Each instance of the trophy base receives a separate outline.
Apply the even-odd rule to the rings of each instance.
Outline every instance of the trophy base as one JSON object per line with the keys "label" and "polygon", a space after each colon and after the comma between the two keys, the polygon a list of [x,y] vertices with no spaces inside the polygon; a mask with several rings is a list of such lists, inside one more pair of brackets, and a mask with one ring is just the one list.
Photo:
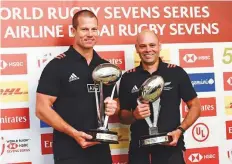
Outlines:
{"label": "trophy base", "polygon": [[117,134],[119,133],[111,131],[110,131],[107,129],[91,129],[85,132],[93,137],[90,141],[89,139],[88,141],[97,142],[112,144],[116,144],[120,143],[118,141],[118,136]]}
{"label": "trophy base", "polygon": [[158,134],[150,135],[142,136],[139,141],[139,146],[142,147],[147,147],[155,145],[160,145],[166,143],[170,143],[172,141],[172,137],[167,135],[167,133],[156,133]]}

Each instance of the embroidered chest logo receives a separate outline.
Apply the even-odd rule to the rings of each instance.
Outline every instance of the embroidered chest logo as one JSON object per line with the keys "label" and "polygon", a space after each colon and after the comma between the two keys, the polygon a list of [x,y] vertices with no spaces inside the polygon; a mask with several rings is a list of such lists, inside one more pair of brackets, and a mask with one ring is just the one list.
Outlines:
{"label": "embroidered chest logo", "polygon": [[162,90],[167,90],[168,91],[173,89],[172,85],[171,87],[171,82],[165,82],[164,85],[164,89]]}
{"label": "embroidered chest logo", "polygon": [[95,86],[97,90],[97,92],[100,92],[100,88],[99,84],[94,85],[96,84],[87,84],[87,88],[89,93],[91,93],[95,92]]}
{"label": "embroidered chest logo", "polygon": [[69,82],[71,82],[79,79],[79,77],[78,77],[73,73],[72,73],[69,78]]}
{"label": "embroidered chest logo", "polygon": [[139,91],[138,87],[135,85],[134,86],[131,91],[131,93],[134,93]]}

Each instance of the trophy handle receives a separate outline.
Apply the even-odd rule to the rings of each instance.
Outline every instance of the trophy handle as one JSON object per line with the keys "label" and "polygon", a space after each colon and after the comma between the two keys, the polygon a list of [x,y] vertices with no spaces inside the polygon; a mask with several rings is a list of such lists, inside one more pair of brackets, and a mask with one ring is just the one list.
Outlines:
{"label": "trophy handle", "polygon": [[[105,116],[104,125],[105,130],[107,127],[109,116],[105,115],[107,116]],[[113,100],[114,92],[115,92],[116,84],[115,84],[112,91],[111,96],[111,100]]]}
{"label": "trophy handle", "polygon": [[[153,127],[153,125],[151,121],[150,117],[146,117],[145,119],[149,127]],[[137,99],[137,103],[140,104],[142,103],[138,100],[140,99]]]}

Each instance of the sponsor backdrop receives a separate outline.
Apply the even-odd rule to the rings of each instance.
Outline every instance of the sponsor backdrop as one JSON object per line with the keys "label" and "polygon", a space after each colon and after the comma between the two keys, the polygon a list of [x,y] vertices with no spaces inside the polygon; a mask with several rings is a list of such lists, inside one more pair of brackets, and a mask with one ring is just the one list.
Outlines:
{"label": "sponsor backdrop", "polygon": [[[1,72],[0,89],[1,116],[0,121],[0,164],[53,164],[52,153],[52,128],[38,119],[35,115],[35,100],[37,84],[42,70],[47,63],[56,56],[67,50],[72,41],[72,35],[70,31],[72,17],[75,12],[82,9],[92,10],[98,16],[100,25],[99,32],[100,38],[95,50],[104,58],[117,65],[124,71],[130,69],[139,64],[139,59],[134,47],[136,34],[145,28],[149,28],[159,35],[162,45],[161,58],[165,61],[182,66],[188,73],[194,87],[199,95],[202,106],[202,114],[195,124],[186,132],[185,137],[187,150],[185,154],[187,164],[195,163],[204,164],[232,164],[232,35],[231,31],[232,27],[231,16],[232,2],[138,2],[79,2],[75,1],[45,2],[9,2],[3,1],[0,11],[1,27],[1,53],[0,68]],[[114,164],[127,164],[128,145],[130,139],[128,126],[121,125],[117,117],[111,117],[109,127],[119,133],[120,144],[111,146]],[[183,119],[189,111],[183,102],[180,106],[180,112]]]}

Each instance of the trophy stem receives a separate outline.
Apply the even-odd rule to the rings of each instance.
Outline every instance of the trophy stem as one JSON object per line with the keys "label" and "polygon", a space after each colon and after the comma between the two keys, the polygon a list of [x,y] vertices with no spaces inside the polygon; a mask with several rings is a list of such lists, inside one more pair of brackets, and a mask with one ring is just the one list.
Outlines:
{"label": "trophy stem", "polygon": [[100,113],[100,122],[101,126],[103,126],[104,118],[104,104],[103,89],[103,84],[104,83],[100,82],[100,111],[99,109]]}
{"label": "trophy stem", "polygon": [[[106,116],[104,122],[104,127],[106,130],[107,127],[109,116]],[[113,100],[114,92],[115,92],[116,84],[115,84],[112,91],[111,96],[111,100]]]}
{"label": "trophy stem", "polygon": [[160,98],[158,99],[152,103],[153,111],[153,126],[156,127],[157,127],[157,125],[160,109]]}
{"label": "trophy stem", "polygon": [[[145,119],[149,127],[150,127],[154,126],[152,124],[152,122],[150,118],[151,117],[146,117]],[[142,103],[138,100],[140,99],[137,99],[137,103],[140,104]]]}
{"label": "trophy stem", "polygon": [[100,125],[101,124],[100,117],[101,119],[100,115],[99,102],[97,90],[97,85],[96,83],[94,89],[95,87],[95,96],[96,104],[98,119],[98,124]]}

